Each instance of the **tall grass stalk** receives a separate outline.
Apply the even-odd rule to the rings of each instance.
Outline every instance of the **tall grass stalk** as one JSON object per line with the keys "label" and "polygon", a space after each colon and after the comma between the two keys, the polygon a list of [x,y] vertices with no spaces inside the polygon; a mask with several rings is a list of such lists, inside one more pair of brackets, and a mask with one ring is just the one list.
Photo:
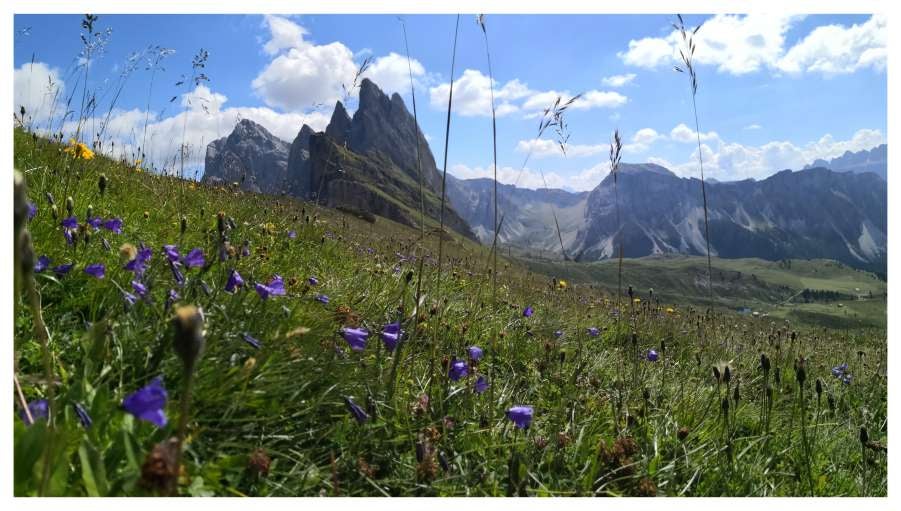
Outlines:
{"label": "tall grass stalk", "polygon": [[620,212],[620,207],[618,197],[618,169],[622,154],[622,140],[618,129],[614,131],[610,146],[609,155],[611,173],[614,179],[614,189],[617,227],[617,235],[619,239],[619,246],[618,281],[617,304],[622,298],[623,253],[622,229],[623,230]]}
{"label": "tall grass stalk", "polygon": [[[414,135],[416,145],[417,165],[419,181],[419,196],[420,218],[419,241],[417,245],[417,279],[414,297],[413,329],[410,335],[410,340],[414,339],[418,331],[419,320],[418,307],[420,302],[424,265],[425,220],[424,209],[424,178],[422,170],[421,149],[417,109],[411,60],[405,23],[402,18],[398,18],[401,24],[407,61],[415,129]],[[401,337],[398,341],[393,360],[388,390],[388,400],[390,401],[393,396],[395,385],[398,365],[401,358],[403,344],[407,341]],[[402,325],[404,319],[403,315],[400,319]]]}
{"label": "tall grass stalk", "polygon": [[442,306],[441,283],[443,264],[445,229],[446,189],[447,166],[453,98],[453,92],[457,45],[459,30],[460,15],[458,14],[456,19],[452,55],[452,60],[446,122],[445,131],[444,152],[442,172],[440,209],[440,219],[436,287],[435,295],[437,302],[437,309],[434,324],[435,333],[432,345],[431,359],[430,363],[432,367],[431,371],[432,376],[429,383],[430,389],[435,377],[434,367],[438,337],[441,327]]}
{"label": "tall grass stalk", "polygon": [[705,233],[708,273],[708,293],[712,302],[712,269],[710,247],[709,224],[708,206],[703,166],[702,148],[696,102],[698,83],[697,75],[693,63],[693,57],[696,47],[693,37],[704,24],[700,24],[690,31],[686,30],[681,14],[677,16],[679,22],[672,25],[681,33],[683,47],[679,49],[680,57],[685,69],[674,65],[674,70],[680,73],[688,73],[694,119],[696,127],[695,131],[698,148],[698,158],[704,213]]}
{"label": "tall grass stalk", "polygon": [[[483,32],[489,76],[491,109],[492,125],[493,187],[493,196],[494,214],[493,218],[494,238],[497,239],[499,235],[498,216],[498,203],[497,154],[496,104],[495,106],[493,72],[485,18],[485,14],[478,15],[477,21]],[[497,250],[493,248],[490,252],[492,259],[492,300],[492,312],[497,313]],[[489,365],[489,381],[493,383],[494,370],[497,354],[497,327],[496,322],[492,322],[491,339],[491,354],[492,364]],[[490,403],[494,404],[495,390],[495,385],[490,385],[489,390]]]}

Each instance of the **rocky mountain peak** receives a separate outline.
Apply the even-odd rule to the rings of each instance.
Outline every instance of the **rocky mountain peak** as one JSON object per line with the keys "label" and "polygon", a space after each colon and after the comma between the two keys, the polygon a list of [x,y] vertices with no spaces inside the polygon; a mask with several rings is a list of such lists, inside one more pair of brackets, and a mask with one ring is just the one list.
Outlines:
{"label": "rocky mountain peak", "polygon": [[351,118],[348,114],[341,100],[337,101],[331,118],[325,132],[328,135],[334,140],[340,144],[344,144],[348,139],[352,124]]}

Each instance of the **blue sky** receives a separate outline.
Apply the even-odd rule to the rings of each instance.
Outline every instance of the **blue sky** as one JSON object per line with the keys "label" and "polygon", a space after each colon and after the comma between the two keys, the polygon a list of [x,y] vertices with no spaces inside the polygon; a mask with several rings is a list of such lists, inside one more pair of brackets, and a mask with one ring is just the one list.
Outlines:
{"label": "blue sky", "polygon": [[[172,161],[184,136],[194,168],[202,165],[203,147],[213,139],[227,135],[238,118],[252,118],[289,142],[304,122],[322,130],[362,58],[374,59],[367,75],[389,92],[399,91],[410,106],[409,84],[400,23],[394,15],[255,16],[251,15],[102,15],[94,28],[112,31],[102,53],[93,55],[88,66],[88,92],[97,91],[98,105],[89,133],[96,133],[105,118],[129,55],[139,52],[139,65],[128,75],[104,132],[104,145],[131,156],[143,139],[147,119],[147,158],[160,166]],[[539,169],[550,186],[581,190],[593,188],[607,173],[607,144],[613,130],[619,128],[627,144],[623,161],[660,163],[681,175],[696,175],[696,143],[687,77],[673,71],[676,40],[669,15],[491,15],[486,18],[498,111],[498,160],[500,180],[530,187],[544,186]],[[696,59],[700,84],[697,101],[707,175],[721,180],[761,178],[786,168],[798,169],[815,158],[830,158],[883,143],[886,135],[886,20],[866,15],[800,17],[721,15],[685,17],[687,26],[705,22],[698,33]],[[80,59],[80,16],[19,15],[15,16],[15,109],[26,104],[34,127],[59,129],[69,95],[77,119],[86,67]],[[448,169],[460,177],[489,176],[491,160],[490,92],[483,36],[473,15],[463,15],[460,24]],[[421,123],[440,167],[455,15],[405,15]],[[537,115],[559,95],[565,98],[582,91],[583,99],[566,115],[571,135],[566,158],[555,147],[552,133],[536,141]],[[201,48],[208,49],[207,83],[175,85],[183,75],[191,76],[191,58]],[[145,68],[151,44],[176,50],[155,74]],[[61,126],[67,133],[76,131],[72,116]],[[519,170],[530,148],[532,154],[525,171]]]}

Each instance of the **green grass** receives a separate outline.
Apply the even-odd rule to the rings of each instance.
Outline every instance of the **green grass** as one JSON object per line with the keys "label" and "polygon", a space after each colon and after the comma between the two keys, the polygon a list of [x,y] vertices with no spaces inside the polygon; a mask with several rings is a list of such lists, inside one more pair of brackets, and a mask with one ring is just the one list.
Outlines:
{"label": "green grass", "polygon": [[[138,483],[153,446],[175,435],[179,418],[181,363],[171,348],[172,332],[164,294],[176,285],[160,251],[163,244],[203,248],[210,265],[188,271],[178,304],[198,304],[206,314],[206,348],[197,370],[179,493],[186,495],[314,496],[319,495],[886,495],[886,455],[861,447],[857,431],[864,425],[874,441],[886,443],[886,340],[876,328],[831,330],[738,315],[719,307],[706,316],[691,307],[690,287],[673,278],[676,265],[640,271],[628,261],[625,275],[641,290],[673,287],[671,314],[645,300],[635,305],[619,304],[605,290],[579,283],[555,290],[548,277],[508,260],[499,266],[498,309],[491,309],[486,249],[456,236],[444,246],[448,257],[441,296],[434,296],[437,238],[424,240],[423,305],[415,306],[417,230],[379,218],[374,224],[297,201],[205,186],[142,172],[101,157],[88,161],[68,159],[56,145],[16,131],[14,165],[26,174],[30,198],[39,208],[29,226],[37,254],[77,265],[67,277],[37,274],[53,359],[53,429],[41,421],[30,427],[14,417],[14,491],[16,495],[146,495],[154,492]],[[28,307],[17,294],[14,339],[16,374],[29,401],[46,396],[48,389]],[[50,192],[63,215],[68,195],[81,222],[90,203],[96,216],[124,218],[121,236],[102,230],[68,248],[45,197]],[[123,398],[160,374],[169,393],[169,423],[160,429],[121,410]],[[152,299],[127,308],[118,287],[128,289],[132,275],[121,268],[117,247],[126,242],[151,246],[155,253],[145,277]],[[465,357],[469,345],[480,345],[487,354],[470,373],[492,376],[493,393],[473,394],[474,375],[452,383],[441,366],[447,357]],[[220,262],[216,257],[216,213],[221,211],[236,222],[228,237],[236,247],[248,239],[252,255]],[[378,336],[381,326],[400,317],[409,336],[398,353],[387,353]],[[762,419],[764,381],[758,366],[761,351],[772,359],[773,400],[768,431]],[[372,331],[366,351],[353,353],[337,331],[358,324]],[[261,300],[251,287],[278,273],[286,279],[287,296]],[[534,420],[528,430],[516,430],[503,412],[517,403],[534,406]],[[801,355],[807,358],[803,414],[792,364]],[[248,287],[231,295],[222,290],[232,267],[242,274]],[[343,396],[352,396],[372,417],[360,425],[346,409]],[[844,386],[830,374],[830,367],[847,361],[855,381]],[[594,267],[546,267],[551,274],[592,276]],[[731,365],[729,385],[713,380],[711,367],[727,360]],[[83,273],[85,263],[105,262],[107,277],[100,281]],[[80,425],[71,406],[81,402],[94,420],[87,430]],[[738,386],[741,394],[724,420],[721,400]],[[250,467],[261,452],[272,461],[264,475]],[[263,342],[259,351],[241,340],[246,332]],[[638,359],[653,347],[661,353],[657,363]],[[813,381],[823,380],[825,390],[818,408]],[[110,180],[105,195],[96,186],[101,173]],[[319,292],[331,297],[327,306],[312,299]],[[430,401],[420,413],[415,406],[424,393]],[[492,353],[490,331],[502,331]],[[311,274],[321,279],[314,289],[305,284]],[[586,335],[588,326],[602,329],[598,338]],[[390,378],[395,361],[398,370],[392,395]],[[529,319],[520,312],[528,304],[536,310]],[[178,232],[182,215],[188,220],[185,234]],[[749,296],[769,296],[761,290],[750,289]]]}
{"label": "green grass", "polygon": [[[855,269],[832,260],[807,260],[769,261],[758,259],[713,259],[713,277],[714,301],[710,301],[706,286],[706,258],[689,256],[652,256],[624,261],[624,286],[630,285],[644,297],[651,288],[666,304],[677,301],[703,307],[711,305],[733,309],[747,308],[768,316],[801,322],[811,326],[828,326],[834,328],[873,328],[882,330],[886,328],[886,300],[887,284],[871,273]],[[527,266],[535,271],[571,280],[615,289],[617,284],[617,261],[604,261],[593,263],[565,263],[525,259]],[[858,298],[828,302],[804,303],[800,295],[805,289],[836,292]]]}

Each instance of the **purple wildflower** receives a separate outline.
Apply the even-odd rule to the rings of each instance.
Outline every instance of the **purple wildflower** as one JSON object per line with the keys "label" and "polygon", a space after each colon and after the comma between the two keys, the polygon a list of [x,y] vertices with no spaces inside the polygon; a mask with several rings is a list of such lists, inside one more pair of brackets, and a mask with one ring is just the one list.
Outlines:
{"label": "purple wildflower", "polygon": [[314,298],[318,301],[324,304],[328,304],[330,300],[328,296],[323,294],[319,294]]}
{"label": "purple wildflower", "polygon": [[122,232],[123,220],[120,218],[112,218],[107,220],[103,223],[103,227],[108,230],[116,234],[121,234]]}
{"label": "purple wildflower", "polygon": [[156,377],[146,386],[136,391],[124,399],[122,405],[125,410],[139,419],[147,421],[152,423],[159,427],[163,427],[167,424],[167,420],[164,410],[168,396],[167,392],[163,386],[160,377]]}
{"label": "purple wildflower", "polygon": [[591,337],[595,337],[599,336],[600,330],[596,327],[589,327],[587,330],[588,335]]}
{"label": "purple wildflower", "polygon": [[297,235],[296,231],[292,230],[288,232],[288,238],[290,239],[294,239],[298,236]]}
{"label": "purple wildflower", "polygon": [[46,270],[49,266],[51,262],[50,258],[45,255],[39,257],[34,266],[34,273],[40,273]]}
{"label": "purple wildflower", "polygon": [[123,298],[129,306],[130,306],[134,305],[137,301],[139,299],[135,295],[130,293],[123,290],[122,292]]}
{"label": "purple wildflower", "polygon": [[200,248],[194,248],[184,257],[183,262],[186,268],[202,267],[205,263],[205,258],[203,252]]}
{"label": "purple wildflower", "polygon": [[127,262],[123,267],[125,270],[134,272],[138,276],[142,275],[146,269],[147,263],[151,260],[153,251],[148,247],[140,247],[138,250],[135,258]]}
{"label": "purple wildflower", "polygon": [[57,266],[53,268],[53,272],[59,277],[66,275],[73,267],[75,263],[68,263],[62,264]]}
{"label": "purple wildflower", "polygon": [[62,220],[60,225],[64,228],[68,230],[72,230],[76,229],[78,225],[78,221],[76,216],[70,216]]}
{"label": "purple wildflower", "polygon": [[179,263],[170,259],[169,262],[171,272],[175,281],[179,285],[183,284],[185,279],[183,274],[179,268]]}
{"label": "purple wildflower", "polygon": [[261,298],[265,300],[269,298],[269,296],[282,296],[286,294],[283,280],[281,276],[275,275],[271,281],[267,284],[255,283],[255,289]]}
{"label": "purple wildflower", "polygon": [[355,419],[361,424],[365,422],[369,419],[369,416],[363,408],[356,404],[351,397],[344,397],[345,404],[348,409]]}
{"label": "purple wildflower", "polygon": [[136,280],[131,281],[131,285],[136,294],[142,298],[144,298],[148,291],[146,285]]}
{"label": "purple wildflower", "polygon": [[483,356],[484,352],[480,347],[476,346],[470,346],[468,349],[469,356],[472,361],[476,361],[480,360]]}
{"label": "purple wildflower", "polygon": [[237,287],[244,287],[244,281],[240,274],[236,270],[232,269],[230,272],[225,288],[226,292],[234,292]]}
{"label": "purple wildflower", "polygon": [[180,296],[175,289],[169,289],[165,303],[165,310],[169,310],[173,303],[180,299]]}
{"label": "purple wildflower", "polygon": [[260,349],[261,345],[261,342],[247,333],[246,332],[241,334],[244,341],[256,349]]}
{"label": "purple wildflower", "polygon": [[95,263],[89,265],[84,268],[85,273],[94,277],[98,279],[103,279],[105,276],[105,265],[101,263]]}
{"label": "purple wildflower", "polygon": [[403,331],[401,330],[399,322],[395,322],[384,325],[381,336],[385,346],[388,351],[394,351],[400,338],[402,337]]}
{"label": "purple wildflower", "polygon": [[63,232],[67,245],[73,245],[74,243],[73,232],[75,231],[68,229],[64,229]]}
{"label": "purple wildflower", "polygon": [[474,393],[480,394],[484,392],[488,389],[489,385],[484,375],[480,375],[477,379],[474,384]]}
{"label": "purple wildflower", "polygon": [[350,328],[344,327],[341,331],[343,337],[348,343],[353,351],[361,352],[365,349],[369,333],[367,330],[360,328]]}
{"label": "purple wildflower", "polygon": [[319,284],[319,280],[314,276],[310,276],[308,279],[308,282],[310,286],[316,286]]}
{"label": "purple wildflower", "polygon": [[28,416],[24,410],[20,410],[19,415],[20,417],[27,426],[31,426],[34,421],[41,419],[47,419],[49,415],[49,402],[45,399],[37,399],[39,400],[32,401],[28,403],[28,410],[33,420],[29,421]]}
{"label": "purple wildflower", "polygon": [[454,359],[451,363],[448,375],[452,381],[457,381],[464,377],[468,375],[468,366],[466,362],[467,361]]}
{"label": "purple wildflower", "polygon": [[93,422],[92,419],[85,408],[81,404],[77,403],[73,403],[76,413],[79,421],[82,425],[86,429],[91,427]]}
{"label": "purple wildflower", "polygon": [[177,245],[163,245],[163,251],[170,261],[178,261],[181,257],[177,249]]}
{"label": "purple wildflower", "polygon": [[533,409],[531,406],[521,405],[510,407],[506,413],[507,418],[512,421],[513,421],[516,427],[522,429],[527,429],[531,424],[533,417]]}
{"label": "purple wildflower", "polygon": [[561,330],[556,330],[554,333],[555,338],[559,338],[563,336],[563,331]]}
{"label": "purple wildflower", "polygon": [[27,218],[30,222],[35,216],[37,212],[37,208],[36,204],[32,202],[28,202],[27,205],[28,210],[27,214]]}
{"label": "purple wildflower", "polygon": [[524,317],[530,317],[533,315],[534,311],[533,307],[529,306],[527,306],[523,311],[522,313]]}
{"label": "purple wildflower", "polygon": [[96,230],[100,228],[103,223],[103,222],[102,218],[98,217],[89,217],[87,220],[87,224],[89,225]]}
{"label": "purple wildflower", "polygon": [[650,349],[647,354],[647,360],[651,362],[656,362],[658,359],[658,353],[655,349]]}

